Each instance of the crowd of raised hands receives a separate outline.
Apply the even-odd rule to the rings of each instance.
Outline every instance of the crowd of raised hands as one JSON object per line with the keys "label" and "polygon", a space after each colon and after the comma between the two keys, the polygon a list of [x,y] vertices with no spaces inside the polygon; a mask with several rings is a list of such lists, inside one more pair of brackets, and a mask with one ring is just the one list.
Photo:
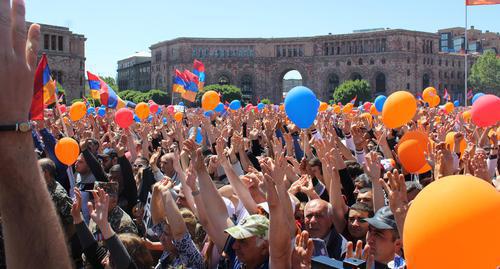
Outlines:
{"label": "crowd of raised hands", "polygon": [[[239,110],[205,116],[200,108],[185,108],[183,121],[177,121],[165,110],[151,120],[134,124],[123,130],[114,123],[114,110],[109,109],[104,117],[89,115],[76,122],[69,121],[53,109],[47,109],[44,120],[34,122],[32,135],[7,132],[0,133],[1,164],[0,197],[1,235],[5,251],[0,251],[0,267],[21,268],[310,268],[320,264],[340,268],[337,262],[368,268],[404,268],[403,230],[408,209],[418,192],[434,181],[456,174],[472,175],[485,181],[500,191],[498,152],[499,125],[481,129],[460,117],[461,107],[448,114],[441,114],[438,109],[421,106],[413,121],[398,129],[386,129],[377,116],[368,119],[360,113],[336,114],[331,110],[320,112],[312,128],[300,129],[288,120],[284,111],[271,104],[258,112]],[[22,1],[0,0],[0,58],[6,61],[0,67],[1,94],[0,105],[1,125],[27,121],[39,38],[39,25],[32,25],[26,36],[24,24],[24,5]],[[428,170],[409,174],[402,165],[397,153],[398,142],[407,132],[418,131],[430,139],[425,151]],[[54,146],[62,137],[71,137],[78,141],[81,153],[74,165],[67,167],[54,155]],[[64,223],[64,216],[72,218],[72,223]]]}

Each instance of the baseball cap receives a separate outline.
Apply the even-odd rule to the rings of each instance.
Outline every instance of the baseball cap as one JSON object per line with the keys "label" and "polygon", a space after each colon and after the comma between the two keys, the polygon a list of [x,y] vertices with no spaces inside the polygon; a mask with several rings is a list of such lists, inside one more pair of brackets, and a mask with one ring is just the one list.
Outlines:
{"label": "baseball cap", "polygon": [[224,231],[233,237],[233,238],[238,239],[244,239],[256,236],[260,237],[267,240],[268,238],[269,224],[269,220],[265,216],[256,214],[248,216],[241,220],[239,224],[231,227]]}
{"label": "baseball cap", "polygon": [[109,157],[113,158],[118,156],[116,151],[115,149],[107,148],[103,150],[103,153],[98,155],[99,158],[105,158]]}
{"label": "baseball cap", "polygon": [[373,217],[369,218],[365,218],[364,221],[368,222],[369,224],[377,229],[385,230],[390,229],[397,230],[397,226],[392,212],[389,207],[390,206],[384,206],[377,211]]}

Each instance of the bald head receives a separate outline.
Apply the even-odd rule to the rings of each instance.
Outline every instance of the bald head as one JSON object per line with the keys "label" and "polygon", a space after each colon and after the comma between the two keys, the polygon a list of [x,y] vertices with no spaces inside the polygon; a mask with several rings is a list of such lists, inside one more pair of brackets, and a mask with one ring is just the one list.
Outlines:
{"label": "bald head", "polygon": [[329,231],[335,230],[333,224],[333,210],[331,204],[321,199],[315,199],[310,201],[305,205],[304,212],[304,221],[306,229],[309,233],[311,238],[324,238],[331,232]]}
{"label": "bald head", "polygon": [[175,173],[175,171],[173,167],[174,154],[172,153],[168,153],[164,155],[163,155],[160,160],[160,168],[164,174],[170,177],[173,177]]}

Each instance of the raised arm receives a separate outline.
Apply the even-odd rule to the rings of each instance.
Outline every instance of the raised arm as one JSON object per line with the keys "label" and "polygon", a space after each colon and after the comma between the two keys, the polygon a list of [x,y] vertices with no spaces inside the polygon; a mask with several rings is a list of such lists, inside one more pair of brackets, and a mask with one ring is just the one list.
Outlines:
{"label": "raised arm", "polygon": [[[6,260],[8,268],[71,268],[68,252],[61,227],[52,202],[40,173],[36,160],[31,132],[23,133],[12,131],[1,131],[0,136],[0,147],[2,151],[0,158],[2,165],[0,172],[0,212],[2,219]],[[2,82],[0,104],[0,125],[10,125],[28,121],[31,100],[33,95],[33,86],[40,36],[40,26],[36,24],[31,25],[26,36],[25,11],[24,1],[14,0],[11,9],[9,0],[2,0],[0,4],[0,41],[0,58],[3,63],[0,68],[0,81]],[[27,243],[38,246],[27,251]]]}
{"label": "raised arm", "polygon": [[230,162],[224,153],[224,142],[223,138],[218,138],[216,143],[216,147],[217,155],[221,165],[222,166],[229,181],[234,191],[247,210],[250,214],[254,214],[258,213],[258,206],[252,197],[247,187],[241,181],[238,176],[235,172]]}
{"label": "raised arm", "polygon": [[224,230],[232,225],[224,202],[210,176],[204,163],[202,153],[200,147],[199,149],[193,140],[186,140],[185,144],[193,160],[195,170],[198,176],[199,188],[199,194],[204,205],[208,205],[205,208],[209,221],[214,228],[211,235],[209,230],[207,231],[219,250],[223,250],[228,236],[224,231]]}

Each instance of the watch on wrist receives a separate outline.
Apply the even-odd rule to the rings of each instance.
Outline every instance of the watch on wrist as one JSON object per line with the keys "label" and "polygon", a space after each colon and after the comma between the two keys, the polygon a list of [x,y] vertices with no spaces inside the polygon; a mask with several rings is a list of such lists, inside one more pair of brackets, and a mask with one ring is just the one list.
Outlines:
{"label": "watch on wrist", "polygon": [[31,122],[22,122],[18,123],[9,125],[0,125],[0,131],[12,131],[26,133],[31,131],[32,127],[30,123]]}

